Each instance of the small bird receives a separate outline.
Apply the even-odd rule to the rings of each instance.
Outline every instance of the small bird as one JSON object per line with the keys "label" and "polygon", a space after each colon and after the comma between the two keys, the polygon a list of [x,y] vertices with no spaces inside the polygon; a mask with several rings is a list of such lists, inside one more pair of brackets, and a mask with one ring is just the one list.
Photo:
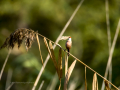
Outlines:
{"label": "small bird", "polygon": [[[72,45],[72,41],[70,36],[66,42],[66,49],[69,51],[67,52],[71,52],[70,51]],[[69,53],[68,53],[68,54],[69,57]]]}

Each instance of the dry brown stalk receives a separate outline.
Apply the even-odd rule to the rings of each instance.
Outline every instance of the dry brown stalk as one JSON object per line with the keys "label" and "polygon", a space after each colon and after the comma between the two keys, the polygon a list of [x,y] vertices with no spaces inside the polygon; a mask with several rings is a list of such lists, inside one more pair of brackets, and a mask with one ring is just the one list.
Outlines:
{"label": "dry brown stalk", "polygon": [[[106,12],[106,20],[107,30],[108,42],[109,52],[109,56],[110,54],[111,44],[111,40],[110,27],[109,14],[109,4],[108,0],[105,0],[105,4]],[[112,61],[109,69],[109,81],[112,82]],[[104,90],[104,84],[103,82],[101,90]],[[111,85],[110,86],[111,88]]]}
{"label": "dry brown stalk", "polygon": [[60,90],[61,86],[61,78],[60,80],[60,84],[58,90]]}
{"label": "dry brown stalk", "polygon": [[44,80],[43,80],[40,85],[39,89],[37,90],[41,90],[42,87],[44,83]]}
{"label": "dry brown stalk", "polygon": [[93,77],[92,90],[98,90],[98,85],[97,76],[95,72],[93,76]]}
{"label": "dry brown stalk", "polygon": [[67,90],[67,85],[72,72],[75,66],[76,62],[76,60],[74,60],[74,61],[69,68],[66,75],[64,83],[64,90]]}
{"label": "dry brown stalk", "polygon": [[38,34],[36,34],[36,37],[39,49],[41,60],[41,61],[43,65],[43,60],[41,52],[39,39]]}
{"label": "dry brown stalk", "polygon": [[8,88],[11,82],[11,81],[13,70],[11,68],[8,70],[8,74],[7,77],[5,90]]}
{"label": "dry brown stalk", "polygon": [[6,90],[10,90],[11,86],[12,87],[14,83],[13,81],[8,87]]}
{"label": "dry brown stalk", "polygon": [[59,55],[58,62],[58,66],[59,76],[59,80],[61,80],[62,76],[62,49],[60,47],[59,51]]}
{"label": "dry brown stalk", "polygon": [[63,36],[59,39],[62,40],[66,40],[71,36]]}
{"label": "dry brown stalk", "polygon": [[85,90],[87,90],[87,84],[86,73],[86,65],[85,67]]}
{"label": "dry brown stalk", "polygon": [[0,81],[2,76],[2,75],[7,62],[10,54],[11,52],[11,50],[9,50],[8,54],[3,65],[2,69],[0,73]]}
{"label": "dry brown stalk", "polygon": [[65,76],[66,76],[68,68],[68,53],[65,58]]}
{"label": "dry brown stalk", "polygon": [[56,61],[54,52],[53,47],[51,41],[49,41],[49,43],[51,54],[51,58],[53,62],[55,67],[58,74],[59,77],[58,65]]}
{"label": "dry brown stalk", "polygon": [[109,83],[105,80],[104,81],[106,89],[107,90],[111,90],[109,87]]}
{"label": "dry brown stalk", "polygon": [[[119,20],[115,34],[112,45],[111,47],[109,56],[106,68],[104,77],[107,78],[109,68],[110,68],[111,63],[114,50],[117,39],[119,33],[120,27],[120,18]],[[104,86],[103,88],[104,84],[104,80],[102,84],[102,89],[104,89]]]}
{"label": "dry brown stalk", "polygon": [[59,51],[58,64],[58,68],[59,76],[60,84],[58,90],[60,90],[61,86],[61,82],[62,74],[62,49],[60,47]]}

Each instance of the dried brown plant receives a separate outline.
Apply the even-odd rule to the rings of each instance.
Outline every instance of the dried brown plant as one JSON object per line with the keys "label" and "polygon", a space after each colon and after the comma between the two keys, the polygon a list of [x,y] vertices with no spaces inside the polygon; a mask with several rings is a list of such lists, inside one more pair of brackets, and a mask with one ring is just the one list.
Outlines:
{"label": "dried brown plant", "polygon": [[43,65],[43,60],[41,51],[40,46],[40,44],[38,34],[36,34],[36,37],[39,49],[41,60]]}
{"label": "dried brown plant", "polygon": [[65,77],[64,86],[64,90],[67,90],[67,85],[69,81],[69,79],[72,73],[76,63],[76,61],[75,59],[69,68]]}
{"label": "dried brown plant", "polygon": [[97,76],[95,72],[93,76],[93,77],[92,90],[98,90],[98,85]]}
{"label": "dried brown plant", "polygon": [[59,51],[58,64],[58,72],[60,83],[58,90],[60,90],[61,86],[61,82],[62,74],[62,49],[60,47]]}
{"label": "dried brown plant", "polygon": [[59,77],[59,81],[62,77],[62,49],[60,47],[59,51],[59,55],[58,62],[58,67]]}
{"label": "dried brown plant", "polygon": [[[37,39],[38,44],[39,48],[40,51],[40,45],[38,35],[39,35],[44,38],[44,42],[46,46],[50,56],[53,62],[56,69],[57,73],[59,77],[60,83],[58,90],[60,90],[61,86],[62,70],[62,50],[64,51],[64,55],[65,57],[65,52],[68,53],[68,52],[63,49],[60,45],[54,42],[42,35],[38,33],[33,31],[34,30],[22,28],[20,29],[18,29],[11,34],[10,35],[6,40],[2,46],[1,45],[0,49],[3,48],[7,47],[8,49],[10,48],[14,48],[15,44],[18,44],[18,48],[20,47],[23,41],[24,40],[25,40],[25,44],[27,51],[30,47],[31,49],[32,42],[33,44],[34,39]],[[75,60],[71,65],[68,70],[65,71],[67,71],[65,77],[64,86],[64,90],[67,90],[67,85],[69,81],[69,79],[73,70],[75,66],[76,62],[77,61],[84,65],[85,67],[85,78],[86,90],[87,90],[86,72],[86,67],[95,73],[93,77],[93,79],[92,90],[98,90],[98,83],[97,78],[96,74],[97,75],[104,79],[105,81],[105,85],[107,88],[105,89],[110,90],[109,85],[110,84],[115,88],[118,90],[119,90],[118,88],[109,81],[102,76],[98,73],[88,66],[83,62],[70,53],[69,53]],[[59,48],[60,47],[58,59],[58,64],[56,61],[52,43],[56,44]],[[39,78],[41,74],[39,74],[37,79],[36,80],[34,84],[33,90],[34,90],[38,82]],[[7,61],[7,60],[6,58],[5,63],[1,71],[2,72],[3,72],[5,65]],[[47,40],[49,40],[49,47],[47,41]],[[9,53],[7,57],[8,59],[9,55]],[[67,66],[66,63],[65,66]],[[42,59],[42,54],[41,57]],[[2,74],[1,72],[1,74],[0,77]],[[41,54],[41,51],[40,52]],[[66,57],[65,58],[66,60]]]}
{"label": "dried brown plant", "polygon": [[86,65],[85,67],[85,90],[87,90],[87,84],[86,73]]}
{"label": "dried brown plant", "polygon": [[59,77],[58,65],[56,61],[54,52],[53,48],[52,43],[53,42],[49,41],[49,45],[51,54],[51,58],[53,62],[57,72],[57,73]]}
{"label": "dried brown plant", "polygon": [[111,90],[109,86],[109,84],[105,79],[104,81],[106,90]]}
{"label": "dried brown plant", "polygon": [[36,32],[32,31],[34,30],[23,28],[21,28],[16,30],[12,33],[11,33],[9,37],[7,37],[4,43],[1,47],[0,49],[7,47],[8,49],[11,48],[13,49],[16,43],[18,44],[18,49],[20,47],[24,39],[25,39],[25,45],[27,50],[30,49],[33,42],[36,37]]}

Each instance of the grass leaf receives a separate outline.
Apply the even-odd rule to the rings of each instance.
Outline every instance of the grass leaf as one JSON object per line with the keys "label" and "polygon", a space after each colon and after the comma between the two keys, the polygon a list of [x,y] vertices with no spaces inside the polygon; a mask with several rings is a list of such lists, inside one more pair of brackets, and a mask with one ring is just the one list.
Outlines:
{"label": "grass leaf", "polygon": [[96,73],[94,73],[92,86],[92,90],[98,90],[98,84],[97,77]]}
{"label": "grass leaf", "polygon": [[66,75],[64,83],[64,90],[67,90],[67,85],[72,72],[75,66],[76,62],[76,60],[74,60],[74,61],[69,68]]}
{"label": "grass leaf", "polygon": [[51,58],[52,58],[51,54],[47,41],[45,37],[44,38],[44,42],[47,49]]}
{"label": "grass leaf", "polygon": [[39,39],[38,34],[36,34],[36,37],[39,49],[41,60],[43,65],[43,60],[41,52]]}
{"label": "grass leaf", "polygon": [[49,41],[49,43],[51,54],[51,58],[53,62],[55,67],[58,74],[59,77],[58,69],[58,66],[56,61],[54,52],[53,47],[51,41]]}

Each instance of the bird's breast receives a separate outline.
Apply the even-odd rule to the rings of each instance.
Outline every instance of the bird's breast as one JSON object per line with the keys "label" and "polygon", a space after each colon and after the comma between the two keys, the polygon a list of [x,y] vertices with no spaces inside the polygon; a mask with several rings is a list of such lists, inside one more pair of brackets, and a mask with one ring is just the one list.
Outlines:
{"label": "bird's breast", "polygon": [[72,42],[68,41],[66,43],[66,48],[70,49],[71,47],[71,43]]}

